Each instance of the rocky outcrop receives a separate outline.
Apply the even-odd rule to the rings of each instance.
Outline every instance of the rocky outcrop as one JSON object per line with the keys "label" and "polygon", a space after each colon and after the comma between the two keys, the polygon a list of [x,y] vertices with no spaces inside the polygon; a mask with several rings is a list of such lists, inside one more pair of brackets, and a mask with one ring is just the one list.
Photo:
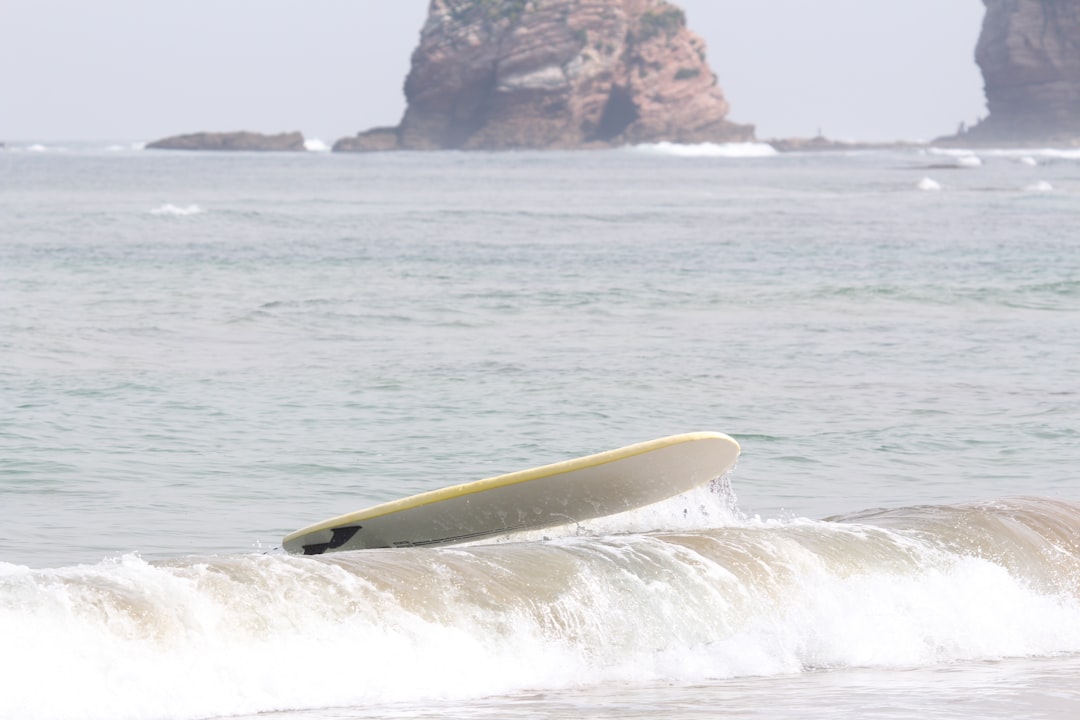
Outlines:
{"label": "rocky outcrop", "polygon": [[407,109],[399,127],[378,129],[336,142],[334,150],[572,148],[666,141],[683,143],[751,140],[754,128],[727,121],[729,106],[705,58],[705,42],[687,29],[684,11],[663,0],[432,0],[405,86]]}
{"label": "rocky outcrop", "polygon": [[333,151],[348,152],[365,152],[399,150],[399,135],[397,127],[378,127],[352,136],[340,139],[333,145]]}
{"label": "rocky outcrop", "polygon": [[305,151],[304,136],[299,132],[284,133],[272,135],[241,131],[241,132],[212,133],[204,132],[169,137],[147,144],[146,149],[193,150],[236,151]]}
{"label": "rocky outcrop", "polygon": [[989,113],[987,118],[971,129],[952,139],[970,144],[1004,143],[1015,144],[1047,143],[1080,145],[1080,0],[984,0],[986,12],[976,51],[976,60],[982,72]]}

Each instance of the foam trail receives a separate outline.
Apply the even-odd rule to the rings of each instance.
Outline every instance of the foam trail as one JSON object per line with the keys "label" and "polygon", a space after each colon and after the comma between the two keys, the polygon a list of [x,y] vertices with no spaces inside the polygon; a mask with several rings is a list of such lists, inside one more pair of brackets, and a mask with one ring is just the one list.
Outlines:
{"label": "foam trail", "polygon": [[941,190],[942,186],[936,181],[929,177],[923,177],[917,184],[917,189],[925,191],[934,191]]}
{"label": "foam trail", "polygon": [[628,149],[634,152],[681,157],[738,158],[757,158],[772,157],[779,154],[777,150],[770,145],[763,143],[727,143],[719,144],[715,143],[683,144],[666,142],[651,144],[643,144],[632,146]]}
{"label": "foam trail", "polygon": [[1026,192],[1043,193],[1053,192],[1054,188],[1048,181],[1039,181],[1029,185],[1024,188]]}

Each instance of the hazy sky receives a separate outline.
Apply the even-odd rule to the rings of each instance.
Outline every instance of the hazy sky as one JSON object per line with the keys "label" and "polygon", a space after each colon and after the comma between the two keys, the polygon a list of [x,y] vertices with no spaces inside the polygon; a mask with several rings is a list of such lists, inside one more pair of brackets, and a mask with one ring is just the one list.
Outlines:
{"label": "hazy sky", "polygon": [[[268,132],[295,130],[327,142],[372,126],[396,124],[404,109],[402,86],[428,5],[425,0],[193,0],[0,0],[0,140],[147,140],[197,130],[250,130]],[[691,28],[708,42],[708,58],[730,102],[732,120],[756,124],[759,138],[815,135],[820,130],[831,138],[868,140],[927,139],[954,132],[961,120],[970,124],[985,113],[982,83],[973,55],[983,12],[981,0],[681,0]]]}

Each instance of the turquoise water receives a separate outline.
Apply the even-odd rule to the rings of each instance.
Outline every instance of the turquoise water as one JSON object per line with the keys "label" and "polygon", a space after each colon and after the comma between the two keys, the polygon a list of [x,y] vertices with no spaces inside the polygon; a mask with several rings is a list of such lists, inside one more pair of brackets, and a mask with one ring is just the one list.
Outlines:
{"label": "turquoise water", "polygon": [[[0,702],[0,717],[210,717],[287,710],[303,718],[490,715],[704,717],[728,696],[734,717],[754,717],[766,694],[794,716],[826,698],[849,717],[869,717],[863,698],[895,694],[900,718],[913,676],[939,691],[938,716],[959,717],[948,699],[991,679],[1031,691],[1027,706],[987,703],[982,716],[1059,715],[1049,697],[1069,696],[1080,640],[1058,626],[1080,627],[1076,567],[1080,394],[1080,157],[1057,150],[961,156],[907,152],[736,157],[717,147],[679,156],[664,147],[581,153],[302,155],[174,154],[75,145],[0,152],[0,627],[34,642],[64,634],[96,662],[67,672],[82,706],[55,705],[31,678]],[[680,524],[681,505],[648,526],[610,524],[567,538],[494,545],[458,571],[457,584],[496,582],[477,568],[503,566],[499,588],[554,552],[583,557],[540,583],[507,589],[521,613],[504,618],[476,597],[439,611],[415,609],[444,554],[410,556],[398,590],[379,585],[396,557],[364,556],[348,567],[281,556],[280,537],[301,526],[396,497],[690,430],[725,431],[744,448],[730,481],[739,509]],[[772,548],[766,567],[799,567],[804,549],[832,569],[823,592],[747,625],[717,623],[707,609],[676,610],[700,595],[681,542],[621,531],[666,530],[729,548]],[[308,676],[302,692],[272,670],[318,651],[306,645],[338,636],[372,644],[400,663],[428,667],[423,683],[381,680],[365,690],[332,674]],[[837,569],[840,556],[885,557],[859,538],[834,557],[795,530],[828,537],[834,518],[895,533],[884,556],[918,544],[914,570],[872,564],[865,587]],[[598,592],[572,606],[577,630],[552,640],[530,620],[543,592],[567,579]],[[658,644],[656,633],[620,639],[588,631],[612,612],[613,602],[628,623],[662,629],[690,619],[708,626],[699,648],[691,633]],[[604,562],[652,552],[663,572],[621,600]],[[923,519],[917,505],[946,518],[958,507],[1003,507],[988,536]],[[985,549],[1016,542],[1006,520],[1024,514],[1039,540],[1021,562]],[[436,666],[457,665],[462,641],[487,677],[435,683]],[[895,598],[906,587],[917,595],[854,623],[852,597]],[[332,609],[374,583],[383,611],[372,617]],[[843,643],[802,636],[792,613],[805,613]],[[882,617],[901,620],[871,651],[854,631],[881,627]],[[697,550],[712,574],[731,571],[732,556]],[[36,662],[0,651],[0,668],[13,677]],[[945,629],[982,610],[987,620],[959,636]],[[305,588],[303,604],[274,588],[285,577]],[[513,666],[518,647],[529,648],[535,673]],[[987,593],[1016,600],[1007,607],[979,605]],[[740,593],[757,598],[761,579],[743,578]],[[644,601],[656,591],[680,599],[671,606]],[[1051,570],[1029,570],[1049,554],[1062,560]],[[870,512],[894,507],[909,525]],[[619,565],[624,577],[642,579],[643,567]],[[202,686],[199,701],[170,683]],[[211,657],[207,672],[178,680]],[[135,677],[144,691],[116,692]],[[591,638],[573,653],[568,637]],[[997,629],[1008,617],[1020,636]]]}

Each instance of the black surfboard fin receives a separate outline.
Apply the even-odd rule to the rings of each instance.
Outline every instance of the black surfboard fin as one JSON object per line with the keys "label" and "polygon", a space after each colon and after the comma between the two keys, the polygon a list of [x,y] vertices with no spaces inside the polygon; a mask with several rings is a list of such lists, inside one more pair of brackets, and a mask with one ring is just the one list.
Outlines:
{"label": "black surfboard fin", "polygon": [[304,555],[314,555],[321,554],[327,551],[339,548],[349,541],[363,527],[358,525],[333,528],[331,540],[326,543],[318,543],[303,546]]}

